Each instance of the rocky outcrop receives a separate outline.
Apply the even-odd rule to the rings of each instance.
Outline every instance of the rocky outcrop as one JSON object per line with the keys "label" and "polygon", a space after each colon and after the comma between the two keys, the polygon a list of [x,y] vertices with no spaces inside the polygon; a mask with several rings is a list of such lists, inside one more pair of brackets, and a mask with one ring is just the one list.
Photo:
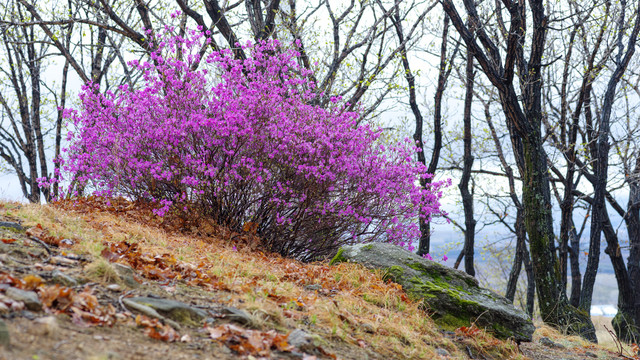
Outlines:
{"label": "rocky outcrop", "polygon": [[448,331],[473,324],[481,328],[485,328],[500,338],[512,338],[517,341],[531,341],[535,328],[527,314],[514,306],[505,298],[487,289],[479,287],[477,280],[465,273],[422,258],[397,246],[385,243],[373,243],[342,247],[331,263],[346,262],[344,261],[359,263],[369,268],[384,270],[387,277],[401,285],[410,297],[422,300],[432,313],[433,320]]}

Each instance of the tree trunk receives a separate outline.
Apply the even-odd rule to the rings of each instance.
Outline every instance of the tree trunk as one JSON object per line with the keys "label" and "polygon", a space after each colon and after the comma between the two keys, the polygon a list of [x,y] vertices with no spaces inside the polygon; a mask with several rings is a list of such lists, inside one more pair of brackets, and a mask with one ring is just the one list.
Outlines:
{"label": "tree trunk", "polygon": [[[438,82],[434,99],[434,142],[432,154],[428,167],[427,172],[433,175],[437,168],[440,157],[440,153],[442,146],[442,102],[447,80],[451,70],[450,62],[454,59],[450,59],[448,66],[447,53],[447,40],[449,25],[449,17],[445,15],[443,27]],[[417,254],[421,256],[430,253],[430,224],[424,219],[420,219],[420,225],[421,235],[419,244]],[[419,147],[423,149],[422,136],[422,120],[416,122],[416,131],[414,135],[414,139]],[[418,152],[418,158],[421,163],[426,164],[426,160],[423,152]],[[427,186],[431,179],[421,180],[423,186]]]}
{"label": "tree trunk", "polygon": [[554,252],[555,243],[551,211],[550,192],[546,160],[539,131],[538,132],[522,139],[525,158],[525,171],[523,175],[523,200],[525,215],[525,226],[529,236],[534,275],[536,280],[536,286],[541,314],[545,322],[566,329],[569,333],[578,334],[593,342],[597,342],[595,331],[588,312],[580,311],[569,304],[565,294],[562,289],[557,259]]}
{"label": "tree trunk", "polygon": [[512,302],[514,301],[515,293],[517,289],[517,283],[519,278],[526,249],[526,232],[524,225],[523,211],[519,207],[517,211],[515,227],[516,235],[516,251],[513,264],[507,284],[507,288],[504,296]]}
{"label": "tree trunk", "polygon": [[623,341],[630,342],[640,340],[640,332],[636,321],[637,313],[635,296],[629,274],[623,260],[621,251],[617,235],[611,224],[610,220],[605,208],[603,231],[607,244],[605,252],[610,258],[618,287],[618,312],[612,322],[616,335]]}
{"label": "tree trunk", "polygon": [[580,239],[574,226],[570,233],[570,246],[569,250],[571,269],[571,276],[572,280],[571,284],[570,305],[577,307],[579,306],[581,286],[581,279],[579,259],[580,247]]}
{"label": "tree trunk", "polygon": [[473,216],[473,195],[469,190],[469,183],[474,159],[472,153],[471,115],[471,111],[473,96],[474,79],[475,75],[473,67],[473,58],[472,54],[468,54],[466,68],[466,90],[463,119],[464,125],[464,136],[463,134],[464,150],[463,171],[459,187],[461,194],[465,219],[465,240],[463,249],[464,253],[465,272],[471,276],[475,276],[474,261],[474,245],[476,221]]}
{"label": "tree trunk", "polygon": [[[635,322],[636,326],[640,326],[640,154],[636,154],[635,170],[628,176],[627,181],[629,184],[629,196],[625,221],[627,228],[630,244],[630,251],[627,266],[630,284],[633,292],[634,306],[632,307],[636,310],[635,317]],[[637,337],[635,341],[640,340]]]}

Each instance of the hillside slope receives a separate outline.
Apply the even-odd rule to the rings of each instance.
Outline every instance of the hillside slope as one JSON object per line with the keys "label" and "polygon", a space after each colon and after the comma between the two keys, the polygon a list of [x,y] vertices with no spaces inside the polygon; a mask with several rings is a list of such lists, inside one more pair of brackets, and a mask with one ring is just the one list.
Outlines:
{"label": "hillside slope", "polygon": [[[551,359],[618,358],[615,354],[575,338],[566,338],[545,327],[535,335],[536,342],[520,345],[495,339],[480,329],[463,327],[455,332],[443,332],[429,319],[428,311],[409,299],[398,285],[383,281],[382,275],[352,264],[330,266],[326,263],[306,264],[259,251],[259,239],[250,233],[236,233],[207,222],[162,221],[145,208],[122,200],[109,202],[94,199],[43,206],[8,203],[0,203],[0,221],[23,224],[24,230],[0,226],[0,308],[7,331],[0,326],[0,358],[11,359],[323,359],[492,359],[515,358]],[[170,301],[180,301],[182,308],[149,310],[153,302],[176,305]],[[31,293],[37,299],[17,299],[16,293]],[[135,308],[134,300],[145,306]]]}

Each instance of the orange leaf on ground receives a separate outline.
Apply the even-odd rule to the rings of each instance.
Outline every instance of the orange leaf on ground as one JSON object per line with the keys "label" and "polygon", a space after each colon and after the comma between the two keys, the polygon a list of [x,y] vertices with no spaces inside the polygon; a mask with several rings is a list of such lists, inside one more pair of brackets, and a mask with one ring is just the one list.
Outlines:
{"label": "orange leaf on ground", "polygon": [[206,328],[211,338],[223,342],[231,349],[241,355],[254,355],[267,356],[270,354],[270,350],[274,349],[285,352],[293,350],[293,347],[287,343],[288,335],[280,334],[273,330],[265,332],[245,329],[235,325],[229,324],[225,324],[214,328]]}
{"label": "orange leaf on ground", "polygon": [[32,227],[26,230],[26,235],[31,236],[40,240],[49,245],[55,246],[59,246],[62,239],[58,237],[51,236],[47,230],[43,228],[41,224],[38,224],[34,227]]}
{"label": "orange leaf on ground", "polygon": [[162,323],[156,319],[152,319],[144,315],[137,315],[135,320],[137,325],[145,328],[144,333],[148,336],[154,339],[160,340],[166,342],[173,342],[179,340],[180,338],[179,334],[170,326]]}
{"label": "orange leaf on ground", "polygon": [[34,290],[40,286],[44,283],[43,279],[36,275],[26,275],[22,280],[24,283],[24,289],[29,290]]}

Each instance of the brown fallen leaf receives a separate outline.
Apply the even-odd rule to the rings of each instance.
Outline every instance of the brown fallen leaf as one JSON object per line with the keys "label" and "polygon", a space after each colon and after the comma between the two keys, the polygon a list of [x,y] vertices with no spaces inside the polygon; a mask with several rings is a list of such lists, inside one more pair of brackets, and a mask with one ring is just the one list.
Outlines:
{"label": "brown fallen leaf", "polygon": [[166,342],[173,342],[179,340],[180,338],[179,334],[170,326],[162,323],[157,319],[152,319],[144,315],[137,315],[135,321],[138,326],[144,327],[144,333],[148,336],[152,338]]}
{"label": "brown fallen leaf", "polygon": [[36,238],[49,245],[58,247],[60,244],[61,238],[53,236],[49,234],[48,230],[44,229],[40,223],[35,226],[30,228],[26,230],[26,235]]}
{"label": "brown fallen leaf", "polygon": [[254,330],[245,329],[232,324],[225,324],[212,328],[206,328],[211,338],[224,343],[228,347],[240,355],[250,355],[269,356],[270,350],[274,349],[285,352],[293,351],[293,346],[289,345],[287,341],[288,335],[280,334],[273,330],[265,332]]}

